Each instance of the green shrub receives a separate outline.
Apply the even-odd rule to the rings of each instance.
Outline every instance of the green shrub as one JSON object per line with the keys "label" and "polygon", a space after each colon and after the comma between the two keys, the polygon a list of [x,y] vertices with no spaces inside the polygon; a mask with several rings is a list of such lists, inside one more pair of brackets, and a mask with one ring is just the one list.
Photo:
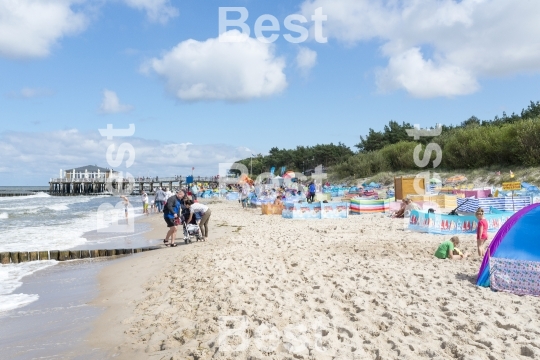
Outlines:
{"label": "green shrub", "polygon": [[386,146],[380,151],[381,155],[392,170],[396,171],[401,170],[409,170],[417,168],[414,162],[414,149],[419,143],[402,141],[395,144],[390,145]]}

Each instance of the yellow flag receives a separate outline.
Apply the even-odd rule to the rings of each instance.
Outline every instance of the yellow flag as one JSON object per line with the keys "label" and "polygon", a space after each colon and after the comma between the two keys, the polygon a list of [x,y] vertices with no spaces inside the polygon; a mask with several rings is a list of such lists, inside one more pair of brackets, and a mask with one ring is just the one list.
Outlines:
{"label": "yellow flag", "polygon": [[510,177],[513,178],[514,178],[514,174],[511,170],[510,172]]}

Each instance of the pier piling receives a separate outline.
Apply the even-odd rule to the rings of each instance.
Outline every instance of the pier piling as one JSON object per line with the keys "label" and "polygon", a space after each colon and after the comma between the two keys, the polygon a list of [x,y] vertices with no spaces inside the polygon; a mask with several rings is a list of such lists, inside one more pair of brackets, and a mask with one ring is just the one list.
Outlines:
{"label": "pier piling", "polygon": [[37,261],[39,259],[38,252],[36,251],[32,252],[27,253],[29,254],[29,261]]}
{"label": "pier piling", "polygon": [[83,259],[90,258],[90,251],[88,250],[81,250],[80,253],[80,258]]}
{"label": "pier piling", "polygon": [[49,255],[48,251],[40,251],[38,252],[39,258],[39,260],[49,260]]}
{"label": "pier piling", "polygon": [[10,256],[12,264],[13,263],[19,263],[19,252],[10,252]]}
{"label": "pier piling", "polygon": [[50,260],[57,260],[58,262],[59,258],[59,251],[57,250],[51,250],[50,253]]}
{"label": "pier piling", "polygon": [[80,250],[77,250],[73,251],[69,251],[69,259],[73,260],[78,259],[80,259],[81,258],[80,253],[81,253]]}

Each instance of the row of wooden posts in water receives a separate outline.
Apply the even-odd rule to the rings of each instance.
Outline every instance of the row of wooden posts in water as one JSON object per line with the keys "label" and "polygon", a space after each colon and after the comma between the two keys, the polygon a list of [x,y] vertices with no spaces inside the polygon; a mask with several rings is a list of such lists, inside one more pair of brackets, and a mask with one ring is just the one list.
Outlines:
{"label": "row of wooden posts in water", "polygon": [[126,249],[106,249],[84,250],[60,250],[42,251],[20,252],[0,252],[0,264],[21,263],[30,261],[47,260],[51,260],[62,261],[84,259],[105,257],[134,254],[159,249],[159,247],[144,247],[146,248]]}

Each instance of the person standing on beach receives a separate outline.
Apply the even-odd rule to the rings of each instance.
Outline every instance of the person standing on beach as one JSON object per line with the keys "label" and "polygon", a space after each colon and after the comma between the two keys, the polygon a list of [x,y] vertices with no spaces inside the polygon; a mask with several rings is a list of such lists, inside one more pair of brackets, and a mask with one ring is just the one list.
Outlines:
{"label": "person standing on beach", "polygon": [[313,181],[309,184],[308,191],[309,189],[308,203],[313,203],[316,193],[316,186]]}
{"label": "person standing on beach", "polygon": [[193,216],[196,216],[196,214],[200,214],[202,216],[198,222],[200,232],[205,241],[208,239],[208,225],[209,219],[211,215],[211,211],[208,206],[200,203],[195,203],[191,200],[185,201],[185,205],[190,211],[190,215],[187,221],[188,225],[191,221]]}
{"label": "person standing on beach", "polygon": [[484,246],[488,239],[488,223],[484,216],[484,212],[483,208],[478,208],[475,214],[478,220],[477,233],[477,247],[479,257],[484,257],[485,251]]}
{"label": "person standing on beach", "polygon": [[166,196],[165,201],[167,201],[172,195],[173,197],[173,193],[166,187],[165,186],[164,191]]}
{"label": "person standing on beach", "polygon": [[121,199],[122,197],[125,212],[126,224],[129,224],[128,214],[129,200],[126,196],[121,196]]}
{"label": "person standing on beach", "polygon": [[196,183],[193,183],[193,186],[191,188],[192,198],[194,202],[195,200],[196,202],[199,191],[198,185],[197,187]]}
{"label": "person standing on beach", "polygon": [[163,210],[164,215],[164,219],[169,229],[164,240],[164,244],[169,245],[172,247],[176,247],[177,245],[175,242],[177,230],[177,227],[180,223],[180,216],[182,205],[183,199],[185,194],[182,190],[178,190],[175,196],[171,196],[167,201],[165,206]]}
{"label": "person standing on beach", "polygon": [[148,196],[146,192],[144,191],[143,191],[141,196],[143,204],[143,214],[149,215],[148,208]]}
{"label": "person standing on beach", "polygon": [[164,191],[160,188],[159,187],[155,194],[155,202],[157,209],[158,212],[162,212],[163,210],[164,204],[166,200],[166,195]]}

